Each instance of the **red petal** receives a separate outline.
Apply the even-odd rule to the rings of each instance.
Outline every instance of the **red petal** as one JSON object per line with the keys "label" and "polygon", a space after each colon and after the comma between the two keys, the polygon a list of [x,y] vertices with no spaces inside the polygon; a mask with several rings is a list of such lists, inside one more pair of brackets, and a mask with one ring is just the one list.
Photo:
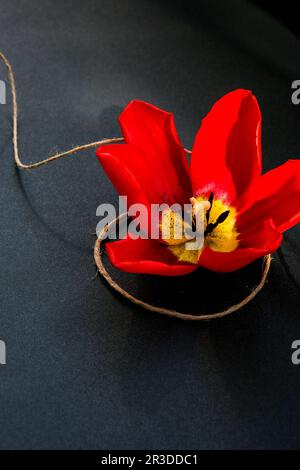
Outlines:
{"label": "red petal", "polygon": [[246,234],[243,235],[240,247],[233,251],[228,253],[224,253],[212,251],[210,248],[205,248],[199,259],[199,264],[204,267],[213,271],[220,272],[230,272],[242,268],[256,259],[260,258],[277,250],[280,245],[282,240],[282,236],[273,225],[272,221],[268,220],[259,228],[257,227]]}
{"label": "red petal", "polygon": [[187,274],[197,269],[197,266],[178,262],[169,250],[164,246],[154,240],[147,240],[141,239],[133,240],[128,238],[106,244],[106,250],[111,263],[117,268],[127,272],[136,273],[159,274],[157,275],[174,276]]}
{"label": "red petal", "polygon": [[194,194],[213,191],[219,193],[219,197],[224,191],[228,196],[228,202],[232,202],[236,196],[240,196],[248,187],[252,181],[261,174],[261,115],[257,101],[250,91],[240,89],[227,94],[218,101],[203,120],[196,138],[192,154],[191,165],[192,185]]}
{"label": "red petal", "polygon": [[134,174],[137,180],[143,183],[146,178],[150,178],[154,186],[155,194],[159,194],[159,200],[157,197],[150,202],[160,203],[165,202],[171,204],[175,202],[182,204],[188,201],[191,194],[191,188],[188,164],[185,152],[179,140],[175,127],[173,115],[149,104],[141,101],[132,101],[125,109],[122,113],[119,119],[122,130],[126,143],[134,145],[140,152],[141,164],[138,169],[131,168],[132,173]]}
{"label": "red petal", "polygon": [[149,201],[151,198],[153,190],[149,185],[150,181],[145,178],[141,181],[137,180],[131,170],[133,163],[136,162],[136,168],[138,168],[141,162],[138,151],[131,145],[114,144],[100,147],[97,151],[98,158],[108,176],[120,195],[126,195],[128,208],[133,204],[138,203],[143,204],[148,209],[148,213],[145,219],[140,217],[141,228],[147,233],[151,223],[151,209]]}
{"label": "red petal", "polygon": [[136,203],[143,203],[148,205],[156,195],[151,176],[147,175],[141,153],[132,145],[112,144],[102,146],[97,149],[97,156],[105,171],[113,184],[120,195],[126,195],[128,198],[128,205]]}
{"label": "red petal", "polygon": [[238,220],[239,227],[244,228],[271,217],[277,229],[282,232],[293,226],[300,221],[300,160],[289,160],[288,162],[270,171],[257,179],[244,196],[242,204],[243,208]]}

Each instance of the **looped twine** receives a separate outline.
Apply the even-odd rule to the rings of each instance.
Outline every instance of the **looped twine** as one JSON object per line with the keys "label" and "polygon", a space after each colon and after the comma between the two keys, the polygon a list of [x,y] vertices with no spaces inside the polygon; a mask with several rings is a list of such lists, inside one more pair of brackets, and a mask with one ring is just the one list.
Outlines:
{"label": "looped twine", "polygon": [[[261,280],[251,293],[240,302],[229,307],[222,311],[210,314],[201,314],[203,313],[189,314],[155,306],[145,302],[135,297],[125,290],[113,279],[106,269],[103,262],[103,241],[111,225],[120,221],[122,217],[127,216],[127,214],[123,214],[110,223],[103,229],[95,243],[94,250],[94,257],[97,268],[102,277],[107,281],[111,288],[120,294],[120,295],[134,304],[153,312],[185,320],[209,320],[226,316],[240,309],[250,302],[260,291],[265,284],[271,261],[271,255],[268,255],[263,258],[263,268]],[[12,115],[13,133],[12,138],[14,158],[16,166],[23,170],[27,170],[34,169],[64,157],[70,156],[81,151],[107,144],[121,142],[125,141],[123,137],[119,137],[107,138],[75,147],[63,152],[56,153],[44,159],[34,163],[27,164],[22,162],[19,152],[18,137],[18,110],[16,84],[12,67],[5,55],[0,50],[0,59],[6,66],[12,98]],[[190,154],[191,150],[185,149],[186,153]]]}

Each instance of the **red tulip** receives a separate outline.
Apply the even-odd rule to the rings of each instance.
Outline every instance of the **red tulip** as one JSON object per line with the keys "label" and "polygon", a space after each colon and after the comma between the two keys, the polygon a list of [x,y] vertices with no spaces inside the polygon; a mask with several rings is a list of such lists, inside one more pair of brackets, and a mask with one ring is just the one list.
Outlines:
{"label": "red tulip", "polygon": [[171,245],[160,240],[127,238],[107,244],[107,252],[112,265],[128,272],[168,275],[181,275],[194,271],[199,265],[214,271],[225,272],[236,270],[265,255],[273,252],[280,246],[283,232],[300,221],[300,160],[291,160],[261,176],[261,113],[256,99],[250,91],[240,89],[229,93],[218,101],[203,120],[196,137],[189,166],[184,149],[179,140],[174,123],[173,115],[142,101],[132,101],[121,114],[120,122],[125,144],[102,145],[97,151],[97,155],[104,169],[119,193],[128,196],[128,204],[139,202],[149,206],[153,203],[189,203],[190,199],[195,202],[208,201],[206,215],[206,230],[203,250],[187,253],[182,244]]}

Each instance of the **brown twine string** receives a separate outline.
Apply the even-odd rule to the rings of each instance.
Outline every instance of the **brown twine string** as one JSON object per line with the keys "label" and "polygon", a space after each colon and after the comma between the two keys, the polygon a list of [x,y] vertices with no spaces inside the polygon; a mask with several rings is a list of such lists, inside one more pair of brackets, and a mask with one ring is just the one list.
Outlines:
{"label": "brown twine string", "polygon": [[[122,297],[147,310],[157,313],[185,320],[209,320],[226,316],[240,309],[250,302],[260,291],[265,284],[271,261],[271,255],[265,256],[263,260],[263,268],[261,280],[251,293],[240,302],[229,307],[222,311],[210,314],[201,314],[203,313],[189,314],[180,312],[173,310],[155,306],[145,302],[135,297],[125,290],[115,281],[112,278],[104,266],[102,254],[103,241],[112,224],[119,222],[126,214],[122,214],[104,228],[95,243],[94,250],[94,259],[99,272],[108,283],[110,287],[119,293]],[[16,84],[12,67],[5,55],[0,50],[0,59],[6,66],[12,98],[12,109],[13,131],[12,141],[13,145],[14,159],[17,167],[23,170],[27,170],[34,169],[51,162],[100,145],[121,142],[125,140],[121,137],[107,138],[75,147],[63,152],[56,153],[38,162],[26,164],[21,161],[18,142],[18,109],[16,88]],[[191,150],[185,149],[186,153],[191,154]]]}
{"label": "brown twine string", "polygon": [[8,75],[12,98],[12,110],[13,130],[13,134],[12,139],[13,143],[14,157],[16,165],[21,169],[26,170],[34,169],[51,162],[87,149],[99,146],[100,145],[112,143],[121,142],[124,140],[122,137],[117,137],[105,139],[74,147],[66,151],[54,154],[43,160],[34,163],[26,164],[22,162],[19,154],[18,137],[18,108],[17,101],[16,84],[11,64],[2,52],[0,50],[0,59],[5,65],[7,69]]}

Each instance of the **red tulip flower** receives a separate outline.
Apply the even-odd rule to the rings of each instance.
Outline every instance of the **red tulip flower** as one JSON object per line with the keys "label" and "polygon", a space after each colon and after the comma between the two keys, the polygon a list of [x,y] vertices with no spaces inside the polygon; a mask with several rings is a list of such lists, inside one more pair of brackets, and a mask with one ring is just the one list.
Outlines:
{"label": "red tulip flower", "polygon": [[240,89],[229,93],[218,101],[203,120],[195,140],[189,166],[185,151],[179,140],[174,123],[173,115],[142,101],[132,101],[125,109],[119,118],[125,144],[102,145],[97,151],[97,155],[104,169],[119,193],[128,197],[128,204],[141,203],[146,205],[166,203],[206,203],[204,246],[198,252],[185,250],[184,242],[175,243],[151,239],[132,239],[129,234],[126,238],[107,244],[107,252],[112,265],[127,272],[167,275],[180,275],[192,272],[200,266],[219,272],[234,271],[267,254],[274,252],[281,245],[283,232],[300,221],[300,160],[290,160],[278,167],[262,175],[261,150],[261,113],[256,99],[250,91]]}

